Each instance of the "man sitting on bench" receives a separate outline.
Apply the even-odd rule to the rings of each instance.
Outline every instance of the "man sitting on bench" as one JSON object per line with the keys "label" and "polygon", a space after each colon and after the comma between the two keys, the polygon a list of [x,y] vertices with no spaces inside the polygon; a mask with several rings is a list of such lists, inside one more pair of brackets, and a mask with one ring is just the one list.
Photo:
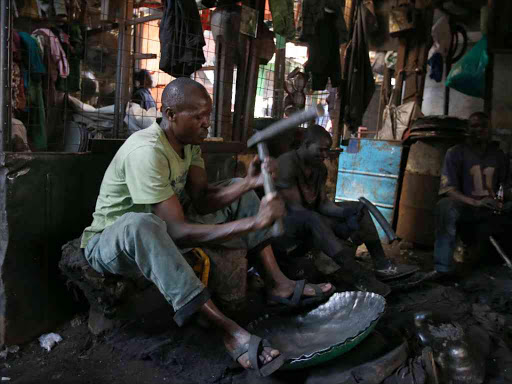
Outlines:
{"label": "man sitting on bench", "polygon": [[[130,276],[141,273],[155,284],[176,312],[175,320],[180,326],[196,312],[202,313],[223,332],[224,344],[231,356],[246,369],[251,368],[263,375],[269,375],[283,364],[283,356],[267,342],[251,334],[221,313],[212,301],[208,292],[183,257],[181,249],[210,244],[219,244],[232,248],[242,248],[258,253],[265,270],[267,279],[267,296],[271,302],[288,302],[299,305],[304,301],[325,301],[335,290],[331,284],[300,284],[285,277],[277,265],[270,243],[271,237],[269,228],[275,220],[284,215],[284,204],[277,195],[266,197],[260,202],[253,190],[263,184],[259,160],[255,159],[251,164],[246,178],[219,186],[208,185],[199,145],[207,135],[213,103],[204,86],[188,78],[178,78],[166,86],[162,96],[163,122],[132,134],[115,155],[104,176],[97,201],[92,225],[84,230],[81,246],[90,265],[98,272]],[[261,164],[273,172],[272,163]]]}

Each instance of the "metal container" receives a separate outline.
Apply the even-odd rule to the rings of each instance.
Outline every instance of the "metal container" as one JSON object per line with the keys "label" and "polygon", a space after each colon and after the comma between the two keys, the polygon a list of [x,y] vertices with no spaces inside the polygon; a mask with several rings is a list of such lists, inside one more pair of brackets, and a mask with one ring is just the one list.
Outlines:
{"label": "metal container", "polygon": [[289,312],[281,316],[266,316],[248,325],[248,331],[266,339],[286,357],[286,363],[283,369],[301,369],[328,361],[349,351],[361,342],[370,334],[385,311],[387,301],[381,296],[371,292],[358,292],[343,292],[333,294],[328,301],[309,311],[296,314]]}
{"label": "metal container", "polygon": [[446,151],[456,143],[451,140],[447,141],[435,140],[421,140],[411,145],[404,176],[399,205],[397,229],[397,236],[410,242],[428,246],[433,246],[435,239],[435,227],[434,210],[437,202],[440,182],[440,176]]}
{"label": "metal container", "polygon": [[[389,141],[366,139],[350,139],[349,144],[345,152],[341,153],[339,157],[338,177],[336,191],[336,202],[345,201],[358,201],[359,197],[364,196],[378,208],[389,223],[393,223],[395,204],[397,195],[402,153],[402,146],[400,141]],[[374,219],[380,237],[383,241],[387,240],[385,233]]]}

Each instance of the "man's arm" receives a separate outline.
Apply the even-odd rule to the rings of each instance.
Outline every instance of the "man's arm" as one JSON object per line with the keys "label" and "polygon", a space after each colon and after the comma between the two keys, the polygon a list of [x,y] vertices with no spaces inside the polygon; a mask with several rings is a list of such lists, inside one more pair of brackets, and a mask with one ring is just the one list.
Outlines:
{"label": "man's arm", "polygon": [[440,190],[440,195],[445,195],[447,196],[474,207],[484,207],[492,209],[496,207],[496,201],[489,197],[478,200],[465,195],[461,192],[461,179],[463,178],[462,171],[463,173],[462,166],[463,160],[460,155],[461,155],[460,148],[455,147],[448,150],[445,156],[441,175]]}
{"label": "man's arm", "polygon": [[277,194],[272,195],[264,198],[261,202],[259,211],[257,216],[247,218],[228,223],[216,225],[191,224],[186,222],[182,206],[179,202],[178,198],[174,195],[165,201],[152,205],[152,211],[166,223],[167,227],[167,231],[169,235],[179,247],[195,246],[199,244],[218,243],[224,242],[234,237],[243,235],[250,232],[268,227],[277,219],[284,215],[284,204]]}
{"label": "man's arm", "polygon": [[191,199],[195,209],[200,214],[205,214],[213,212],[223,208],[239,198],[249,191],[262,186],[263,182],[261,171],[261,166],[267,167],[271,173],[275,173],[275,165],[272,159],[267,160],[262,165],[257,155],[251,162],[247,176],[241,182],[235,183],[225,187],[217,187],[208,184],[206,171],[202,168],[197,166],[190,166],[186,186],[187,192]]}
{"label": "man's arm", "polygon": [[325,190],[325,186],[323,185],[320,192],[320,199],[321,197],[320,203],[318,207],[318,212],[326,216],[334,217],[338,218],[345,219],[358,213],[354,207],[340,207],[338,206],[328,198]]}
{"label": "man's arm", "polygon": [[302,203],[302,199],[299,191],[297,186],[295,185],[285,189],[280,189],[279,192],[284,201],[289,209],[294,210],[306,210]]}
{"label": "man's arm", "polygon": [[474,199],[465,195],[456,189],[454,188],[446,192],[447,196],[455,199],[460,201],[464,203],[475,207],[479,207],[481,203],[481,202],[486,199],[478,200]]}

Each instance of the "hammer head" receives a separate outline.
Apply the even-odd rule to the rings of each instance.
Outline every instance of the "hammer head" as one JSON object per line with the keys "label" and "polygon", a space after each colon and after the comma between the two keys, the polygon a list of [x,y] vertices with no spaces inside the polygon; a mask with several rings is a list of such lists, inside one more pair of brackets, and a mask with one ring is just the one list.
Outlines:
{"label": "hammer head", "polygon": [[247,142],[247,147],[252,147],[258,144],[258,143],[267,141],[291,129],[295,128],[301,124],[310,120],[314,119],[319,116],[323,116],[324,112],[323,106],[319,104],[317,105],[290,115],[287,119],[280,120],[270,125],[265,129],[254,134]]}

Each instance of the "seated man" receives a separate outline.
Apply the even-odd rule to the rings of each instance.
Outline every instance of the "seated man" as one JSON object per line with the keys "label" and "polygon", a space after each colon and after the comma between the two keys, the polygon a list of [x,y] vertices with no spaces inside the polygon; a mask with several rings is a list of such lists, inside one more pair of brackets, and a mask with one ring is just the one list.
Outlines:
{"label": "seated man", "polygon": [[[133,276],[141,273],[155,284],[176,312],[175,319],[180,326],[196,312],[202,313],[223,332],[224,344],[231,356],[245,368],[252,368],[265,375],[275,371],[283,362],[278,350],[271,348],[269,344],[252,335],[221,313],[211,300],[208,292],[183,257],[180,248],[200,246],[204,244],[220,244],[257,252],[268,276],[267,294],[279,298],[295,296],[311,299],[325,300],[334,289],[330,284],[310,285],[297,284],[284,276],[278,267],[269,243],[270,235],[269,226],[284,213],[284,205],[277,195],[266,197],[260,202],[252,190],[262,185],[258,159],[252,162],[246,178],[223,187],[208,185],[199,145],[207,135],[212,107],[211,99],[203,86],[188,78],[179,78],[167,85],[162,95],[163,111],[162,126],[155,124],[130,136],[115,155],[104,176],[96,206],[93,223],[83,233],[81,246],[90,265],[98,272]],[[193,222],[186,217],[183,206],[186,194],[195,210]],[[271,165],[267,161],[264,165],[271,171]]]}
{"label": "seated man", "polygon": [[[372,258],[377,272],[382,276],[388,276],[396,273],[396,269],[384,252],[375,226],[366,207],[360,202],[343,202],[338,206],[328,199],[325,190],[325,185],[327,178],[327,169],[323,162],[332,143],[331,135],[322,126],[314,125],[307,129],[302,145],[299,149],[285,153],[278,158],[279,177],[276,183],[286,203],[287,213],[284,219],[285,235],[275,242],[276,247],[285,249],[308,237],[312,237],[313,246],[322,251],[339,265],[346,274],[347,279],[360,290],[378,293],[385,296],[390,292],[390,288],[376,279],[371,272],[364,269],[354,260],[353,254],[341,240],[349,238],[357,244],[364,242]],[[411,267],[411,274],[416,268]]]}
{"label": "seated man", "polygon": [[482,112],[476,112],[469,117],[468,126],[468,135],[466,143],[457,145],[449,149],[446,154],[442,171],[439,195],[443,197],[436,206],[436,236],[434,254],[435,270],[427,278],[436,278],[446,276],[454,272],[454,263],[453,256],[455,247],[457,231],[460,224],[470,224],[474,228],[478,228],[476,234],[480,243],[488,244],[488,236],[493,235],[499,237],[510,231],[512,222],[508,215],[497,215],[493,212],[501,208],[498,201],[494,197],[500,186],[506,184],[508,168],[504,153],[498,148],[497,143],[491,142],[491,133],[487,115]]}

